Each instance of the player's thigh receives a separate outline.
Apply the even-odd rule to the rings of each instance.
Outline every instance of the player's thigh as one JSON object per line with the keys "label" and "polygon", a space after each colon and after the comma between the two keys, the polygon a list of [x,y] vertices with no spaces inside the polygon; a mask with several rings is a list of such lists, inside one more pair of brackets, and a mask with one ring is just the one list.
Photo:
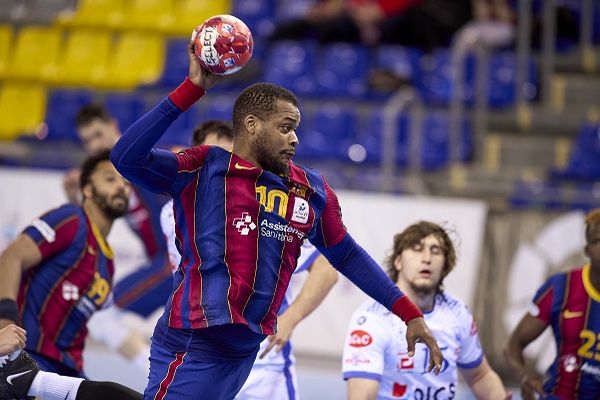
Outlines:
{"label": "player's thigh", "polygon": [[265,368],[253,368],[246,382],[236,397],[236,400],[260,400],[264,399],[281,400],[298,400],[295,370],[292,366],[284,370],[277,370]]}
{"label": "player's thigh", "polygon": [[250,371],[255,355],[242,360],[225,360],[217,362],[200,362],[187,353],[174,353],[159,345],[153,344],[151,349],[149,382],[144,394],[144,399],[161,400],[165,399],[190,400],[231,400],[242,386]]}

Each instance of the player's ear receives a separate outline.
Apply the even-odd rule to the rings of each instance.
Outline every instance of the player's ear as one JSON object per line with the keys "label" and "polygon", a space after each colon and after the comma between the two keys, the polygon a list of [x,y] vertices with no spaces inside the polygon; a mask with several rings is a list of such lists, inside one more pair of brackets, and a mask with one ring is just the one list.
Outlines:
{"label": "player's ear", "polygon": [[246,128],[247,131],[252,135],[256,133],[258,129],[258,125],[259,121],[253,114],[249,114],[245,116],[244,120],[244,124]]}
{"label": "player's ear", "polygon": [[93,194],[92,192],[92,188],[90,183],[86,183],[81,190],[84,200],[86,198],[91,198]]}
{"label": "player's ear", "polygon": [[401,255],[397,255],[394,260],[394,266],[397,271],[400,271],[402,269],[401,260]]}

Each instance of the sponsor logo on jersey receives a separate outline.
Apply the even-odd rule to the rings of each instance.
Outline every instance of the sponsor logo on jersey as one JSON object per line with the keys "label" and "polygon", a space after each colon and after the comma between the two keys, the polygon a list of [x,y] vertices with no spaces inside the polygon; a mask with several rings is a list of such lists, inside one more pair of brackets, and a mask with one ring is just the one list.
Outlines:
{"label": "sponsor logo on jersey", "polygon": [[49,224],[44,221],[40,219],[37,219],[32,222],[32,226],[38,230],[40,232],[47,242],[51,243],[55,241],[56,237],[56,233],[55,231]]}
{"label": "sponsor logo on jersey", "polygon": [[246,212],[243,212],[241,217],[233,219],[233,225],[238,231],[242,236],[246,236],[258,226],[252,221],[252,217]]}
{"label": "sponsor logo on jersey", "polygon": [[570,354],[563,357],[563,368],[567,373],[571,373],[578,369],[578,365],[577,358],[575,355]]}
{"label": "sponsor logo on jersey", "polygon": [[274,238],[280,241],[285,242],[293,242],[295,236],[300,240],[304,240],[304,233],[290,225],[282,224],[278,222],[271,222],[266,219],[263,219],[260,224],[260,232],[261,236],[270,238]]}
{"label": "sponsor logo on jersey", "polygon": [[581,371],[592,375],[598,380],[600,379],[600,366],[596,366],[589,364],[586,360],[581,367]]}
{"label": "sponsor logo on jersey", "polygon": [[79,298],[79,288],[75,285],[69,281],[65,281],[62,285],[62,295],[64,299],[64,300],[69,301],[74,300],[72,301],[77,301]]}
{"label": "sponsor logo on jersey", "polygon": [[583,311],[572,311],[568,309],[565,309],[563,313],[563,318],[566,319],[570,319],[574,318],[581,317],[585,314],[584,313]]}
{"label": "sponsor logo on jersey", "polygon": [[401,397],[405,395],[407,391],[407,385],[402,384],[394,382],[393,385],[392,392],[392,396],[395,397]]}
{"label": "sponsor logo on jersey", "polygon": [[368,332],[361,330],[355,330],[351,332],[350,337],[350,346],[355,347],[364,347],[369,346],[372,342],[373,341],[371,336]]}
{"label": "sponsor logo on jersey", "polygon": [[360,316],[357,321],[358,326],[359,325],[363,325],[366,321],[366,317],[364,316]]}
{"label": "sponsor logo on jersey", "polygon": [[291,220],[297,222],[304,224],[307,223],[309,215],[309,205],[307,201],[299,197],[295,197],[294,202],[293,214],[292,215]]}
{"label": "sponsor logo on jersey", "polygon": [[369,364],[371,363],[370,359],[363,357],[356,353],[352,353],[351,357],[344,359],[344,363],[348,364],[352,364],[354,366]]}
{"label": "sponsor logo on jersey", "polygon": [[414,362],[412,357],[409,357],[407,353],[402,353],[400,354],[399,355],[397,368],[402,371],[411,370],[415,369],[414,368]]}

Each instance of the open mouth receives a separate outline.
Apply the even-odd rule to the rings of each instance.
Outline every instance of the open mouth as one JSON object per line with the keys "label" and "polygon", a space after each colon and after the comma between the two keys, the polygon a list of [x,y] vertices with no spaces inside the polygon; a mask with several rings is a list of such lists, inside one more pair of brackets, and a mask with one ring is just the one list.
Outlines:
{"label": "open mouth", "polygon": [[419,276],[424,277],[431,277],[432,273],[431,274],[431,270],[427,269],[424,269],[419,271]]}

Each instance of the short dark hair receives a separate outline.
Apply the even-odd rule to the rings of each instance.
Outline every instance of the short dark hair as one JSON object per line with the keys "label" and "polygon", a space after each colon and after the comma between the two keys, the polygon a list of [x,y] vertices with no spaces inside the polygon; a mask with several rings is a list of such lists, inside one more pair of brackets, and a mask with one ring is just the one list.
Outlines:
{"label": "short dark hair", "polygon": [[233,127],[235,136],[240,131],[243,125],[243,120],[247,115],[252,114],[261,119],[265,118],[276,111],[276,101],[280,99],[289,102],[298,108],[298,101],[295,95],[288,90],[280,86],[265,82],[254,84],[244,89],[235,102],[233,110]]}
{"label": "short dark hair", "polygon": [[590,211],[586,214],[585,221],[585,231],[586,241],[588,240],[588,236],[592,228],[600,224],[600,208],[597,208]]}
{"label": "short dark hair", "polygon": [[399,271],[395,268],[394,261],[403,251],[414,246],[422,241],[423,239],[432,234],[436,236],[440,242],[441,247],[443,251],[445,260],[440,281],[437,288],[438,293],[443,292],[443,279],[455,268],[457,257],[454,245],[447,232],[442,226],[428,221],[419,221],[394,236],[393,248],[385,261],[385,265],[387,268],[387,273],[394,282],[397,282]]}
{"label": "short dark hair", "polygon": [[219,139],[224,138],[231,140],[233,140],[233,129],[231,123],[226,121],[218,120],[209,120],[199,125],[194,129],[192,137],[192,145],[196,146],[204,143],[208,134],[215,133]]}
{"label": "short dark hair", "polygon": [[102,104],[94,103],[82,107],[78,112],[75,120],[77,128],[87,125],[96,119],[100,119],[106,122],[110,122],[113,118],[107,110]]}
{"label": "short dark hair", "polygon": [[81,167],[81,173],[79,181],[80,189],[83,189],[90,181],[91,176],[95,170],[99,163],[106,161],[110,161],[110,150],[103,150],[97,154],[88,157],[84,161]]}

